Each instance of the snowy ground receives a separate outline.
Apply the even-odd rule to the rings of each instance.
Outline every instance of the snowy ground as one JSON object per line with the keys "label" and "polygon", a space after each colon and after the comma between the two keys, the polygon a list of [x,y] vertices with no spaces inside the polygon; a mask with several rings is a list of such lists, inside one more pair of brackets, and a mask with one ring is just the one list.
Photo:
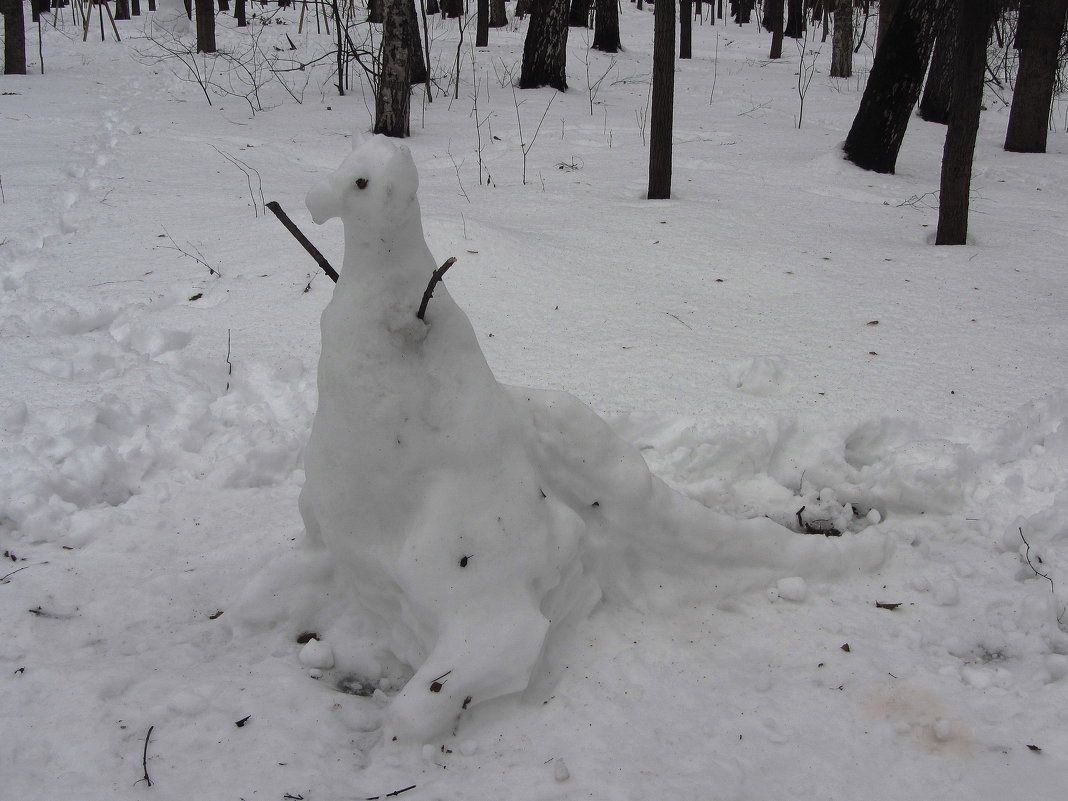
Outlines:
{"label": "snowy ground", "polygon": [[[882,569],[804,583],[757,570],[724,588],[683,576],[661,593],[644,589],[628,604],[603,604],[561,644],[567,670],[526,693],[473,707],[454,735],[418,753],[380,748],[381,700],[338,692],[336,676],[311,679],[289,634],[245,631],[227,613],[262,566],[300,541],[301,452],[314,414],[320,314],[334,287],[259,202],[276,199],[338,265],[341,227],[311,225],[303,193],[348,153],[352,131],[369,125],[366,93],[338,98],[324,72],[290,74],[300,106],[275,84],[263,87],[264,113],[237,97],[205,98],[197,84],[133,56],[140,22],[120,23],[126,42],[81,41],[71,24],[43,31],[47,73],[0,81],[0,258],[2,358],[0,497],[0,603],[7,626],[0,644],[0,771],[5,799],[364,799],[411,787],[405,799],[847,799],[1059,797],[1068,778],[1068,319],[1066,259],[1068,137],[1055,132],[1045,157],[1001,152],[1007,109],[991,96],[976,157],[971,245],[932,246],[942,128],[913,120],[894,177],[856,171],[837,153],[860,97],[869,50],[858,55],[859,78],[828,80],[829,43],[821,51],[798,129],[797,49],[768,64],[767,36],[754,27],[695,27],[694,59],[676,71],[675,192],[671,202],[644,201],[651,15],[623,6],[624,54],[586,53],[580,30],[571,32],[568,93],[519,92],[522,140],[508,78],[518,63],[523,31],[496,31],[472,64],[467,32],[459,100],[413,98],[413,138],[427,238],[436,258],[459,258],[446,280],[501,382],[571,391],[607,417],[666,481],[722,513],[789,521],[801,506],[896,544]],[[326,36],[296,32],[295,10],[262,30],[263,47],[329,48]],[[434,23],[433,59],[444,87],[456,52],[454,26]],[[879,515],[846,521],[843,503]],[[254,169],[251,187],[234,158]]]}

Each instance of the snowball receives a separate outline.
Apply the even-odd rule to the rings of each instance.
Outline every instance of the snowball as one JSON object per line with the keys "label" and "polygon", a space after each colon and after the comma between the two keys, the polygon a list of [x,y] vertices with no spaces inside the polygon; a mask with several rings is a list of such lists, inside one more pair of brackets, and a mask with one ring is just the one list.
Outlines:
{"label": "snowball", "polygon": [[562,759],[556,758],[554,761],[554,777],[557,782],[562,782],[567,781],[570,777],[570,773],[566,765]]}
{"label": "snowball", "polygon": [[796,602],[803,602],[807,596],[808,590],[807,584],[803,578],[799,577],[791,577],[778,580],[776,586],[777,595],[785,600]]}
{"label": "snowball", "polygon": [[334,667],[334,655],[330,646],[312,637],[302,648],[299,654],[300,661],[305,667],[323,670],[328,670]]}

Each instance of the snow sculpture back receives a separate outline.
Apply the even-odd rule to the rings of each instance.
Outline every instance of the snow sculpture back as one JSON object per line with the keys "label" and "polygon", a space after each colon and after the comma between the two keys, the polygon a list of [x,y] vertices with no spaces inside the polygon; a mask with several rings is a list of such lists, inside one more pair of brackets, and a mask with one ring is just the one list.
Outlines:
{"label": "snow sculpture back", "polygon": [[392,652],[418,670],[388,710],[387,735],[421,741],[447,729],[467,705],[526,688],[550,624],[540,609],[581,582],[581,568],[575,558],[583,522],[541,488],[530,454],[533,430],[492,375],[466,316],[439,284],[424,322],[415,318],[421,296],[436,265],[423,237],[417,194],[418,177],[409,151],[380,136],[359,145],[335,172],[310,190],[306,202],[317,224],[339,216],[345,227],[345,262],[332,299],[322,316],[322,350],[318,372],[319,406],[306,452],[306,481],[300,509],[312,544],[322,544],[347,573],[362,607],[388,627]]}

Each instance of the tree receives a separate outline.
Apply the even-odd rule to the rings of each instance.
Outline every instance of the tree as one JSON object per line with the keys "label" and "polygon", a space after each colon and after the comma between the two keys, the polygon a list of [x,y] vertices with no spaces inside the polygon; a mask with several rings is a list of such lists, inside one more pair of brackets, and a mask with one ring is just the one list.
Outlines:
{"label": "tree", "polygon": [[210,53],[216,52],[215,23],[215,13],[213,0],[195,0],[196,16],[197,52]]}
{"label": "tree", "polygon": [[680,36],[679,59],[692,59],[692,0],[679,0]]}
{"label": "tree", "polygon": [[1032,153],[1046,153],[1047,127],[1057,73],[1058,51],[1068,16],[1068,0],[1022,0],[1015,45],[1019,52],[1019,65],[1004,148],[1009,151]]}
{"label": "tree", "polygon": [[4,49],[4,74],[26,74],[26,59],[25,18],[23,6],[23,0],[0,0],[0,11],[3,15],[4,19],[5,42]]}
{"label": "tree", "polygon": [[384,23],[385,15],[385,9],[384,0],[368,0],[367,5],[367,22],[380,24]]}
{"label": "tree", "polygon": [[783,0],[769,0],[764,9],[764,17],[765,25],[770,25],[770,30],[772,34],[772,40],[769,58],[778,59],[782,57],[782,50],[784,35],[784,5]]}
{"label": "tree", "polygon": [[506,27],[508,23],[505,0],[490,0],[490,10],[489,27],[494,28]]}
{"label": "tree", "polygon": [[805,33],[805,17],[804,4],[803,0],[788,0],[788,14],[786,24],[784,30],[784,36],[795,39],[799,39],[803,37]]}
{"label": "tree", "polygon": [[899,6],[906,0],[879,0],[879,22],[876,41],[876,51],[882,45],[893,17]]}
{"label": "tree", "polygon": [[489,17],[489,0],[477,0],[476,5],[476,28],[475,47],[488,47]]}
{"label": "tree", "polygon": [[961,13],[961,0],[947,0],[946,9],[938,28],[927,79],[918,107],[918,115],[926,121],[947,125],[949,121],[954,79],[954,62],[957,38],[957,20]]}
{"label": "tree", "polygon": [[945,0],[903,0],[887,30],[883,45],[877,51],[860,105],[845,143],[844,150],[846,158],[861,168],[881,173],[893,173],[907,126],[919,95],[933,43],[936,22],[945,7]]}
{"label": "tree", "polygon": [[114,18],[116,20],[129,20],[132,18],[131,13],[131,9],[129,0],[116,0]]}
{"label": "tree", "polygon": [[235,16],[237,27],[247,27],[246,10],[246,0],[235,0],[234,16]]}
{"label": "tree", "polygon": [[834,27],[830,76],[844,78],[852,77],[853,25],[853,0],[835,0],[834,15]]}
{"label": "tree", "polygon": [[409,78],[412,85],[421,84],[428,81],[428,68],[423,48],[423,43],[417,18],[415,0],[407,0],[409,6],[408,11],[410,42]]}
{"label": "tree", "polygon": [[952,99],[942,163],[936,245],[964,245],[967,237],[970,186],[975,143],[980,119],[986,62],[986,53],[991,27],[997,11],[999,0],[971,0],[966,11],[962,6],[955,21],[956,43],[953,61],[953,76]]}
{"label": "tree", "polygon": [[569,27],[588,27],[589,21],[589,9],[590,5],[589,0],[570,0],[570,4],[568,21]]}
{"label": "tree", "polygon": [[620,52],[621,44],[619,26],[619,17],[618,0],[596,0],[594,36],[592,47],[603,52],[612,53]]}
{"label": "tree", "polygon": [[464,13],[464,0],[440,0],[440,6],[444,17],[449,19],[461,17]]}
{"label": "tree", "polygon": [[409,122],[411,82],[410,77],[411,43],[411,26],[414,21],[410,13],[411,3],[407,0],[385,0],[385,14],[382,32],[380,56],[381,69],[376,100],[376,114],[373,132],[399,138],[407,137],[410,133]]}
{"label": "tree", "polygon": [[568,33],[569,0],[533,0],[528,30],[525,40],[519,88],[535,88],[548,85],[560,91],[566,91],[566,45]]}
{"label": "tree", "polygon": [[654,40],[652,86],[652,103],[650,125],[650,151],[648,199],[669,199],[671,194],[674,81],[675,7],[673,0],[657,0],[654,9]]}

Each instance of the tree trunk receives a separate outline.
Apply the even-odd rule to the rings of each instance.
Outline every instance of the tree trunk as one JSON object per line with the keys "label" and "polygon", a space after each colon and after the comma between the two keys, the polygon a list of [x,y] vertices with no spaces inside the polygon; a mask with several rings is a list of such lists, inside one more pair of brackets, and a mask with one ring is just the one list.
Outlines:
{"label": "tree trunk", "polygon": [[674,85],[675,9],[673,0],[659,0],[654,6],[654,41],[652,83],[652,101],[650,125],[650,151],[648,199],[666,199],[671,197],[673,114]]}
{"label": "tree trunk", "polygon": [[762,0],[762,26],[768,33],[774,33],[774,10],[772,7],[776,0]]}
{"label": "tree trunk", "polygon": [[836,0],[834,12],[834,30],[832,46],[832,55],[830,77],[847,78],[852,76],[853,26],[853,0]]}
{"label": "tree trunk", "polygon": [[[924,91],[918,106],[918,115],[926,121],[948,125],[950,114],[954,80],[954,64],[958,31],[958,18],[961,12],[961,0],[947,0],[946,6],[937,30],[936,39]],[[970,4],[967,10],[971,13]]]}
{"label": "tree trunk", "polygon": [[215,10],[213,0],[195,0],[196,14],[197,52],[210,53],[216,52],[215,23]]}
{"label": "tree trunk", "polygon": [[114,19],[123,21],[132,19],[129,0],[116,0],[115,6]]}
{"label": "tree trunk", "polygon": [[475,47],[483,48],[488,46],[489,16],[489,0],[477,0],[476,5],[476,28]]}
{"label": "tree trunk", "polygon": [[423,49],[423,43],[418,22],[415,0],[407,0],[409,8],[407,12],[409,21],[410,40],[410,51],[409,74],[411,85],[424,84],[428,79],[428,69]]}
{"label": "tree trunk", "polygon": [[570,4],[568,21],[569,27],[588,27],[589,21],[589,0],[570,0]]}
{"label": "tree trunk", "polygon": [[1031,153],[1046,153],[1047,127],[1057,74],[1058,51],[1068,14],[1068,0],[1022,0],[1015,45],[1019,52],[1019,65],[1004,148],[1009,151]]}
{"label": "tree trunk", "polygon": [[490,0],[490,10],[489,27],[494,28],[506,27],[508,23],[505,0]]}
{"label": "tree trunk", "polygon": [[367,22],[374,23],[380,24],[384,23],[385,15],[385,0],[368,0],[367,7]]}
{"label": "tree trunk", "polygon": [[533,0],[529,26],[525,41],[519,88],[535,88],[548,85],[560,91],[566,91],[566,45],[568,33],[568,19],[569,5],[568,0]]}
{"label": "tree trunk", "polygon": [[803,0],[788,0],[788,15],[784,30],[784,35],[789,38],[798,39],[803,38],[805,31],[805,16]]}
{"label": "tree trunk", "polygon": [[883,46],[877,51],[860,105],[845,143],[844,150],[846,158],[861,168],[881,173],[893,173],[907,126],[919,95],[932,47],[936,23],[944,8],[945,0],[904,0],[891,21]]}
{"label": "tree trunk", "polygon": [[[133,16],[140,16],[141,14],[140,0],[131,0],[130,4],[131,6],[131,12]],[[220,8],[222,11],[222,2],[226,2],[226,0],[220,0]]]}
{"label": "tree trunk", "polygon": [[440,0],[440,6],[444,17],[449,19],[458,18],[462,16],[464,12],[464,0]]}
{"label": "tree trunk", "polygon": [[247,27],[246,10],[246,0],[235,0],[235,9],[234,14],[237,27]]}
{"label": "tree trunk", "polygon": [[879,15],[876,45],[876,51],[882,46],[894,16],[901,5],[910,0],[879,0]]}
{"label": "tree trunk", "polygon": [[385,15],[383,24],[380,55],[381,71],[376,99],[376,115],[373,133],[401,138],[409,136],[411,35],[410,2],[406,0],[385,0]]}
{"label": "tree trunk", "polygon": [[4,20],[5,41],[4,48],[4,74],[26,74],[26,56],[25,17],[23,5],[23,0],[0,0],[0,10],[3,14]]}
{"label": "tree trunk", "polygon": [[769,4],[765,6],[765,24],[771,24],[772,40],[769,58],[778,59],[782,57],[782,49],[784,37],[784,0],[770,0]]}
{"label": "tree trunk", "polygon": [[[679,0],[680,36],[679,59],[692,59],[692,0]],[[669,0],[671,3],[675,0]]]}
{"label": "tree trunk", "polygon": [[942,164],[936,245],[962,245],[966,243],[968,224],[969,197],[974,149],[980,119],[986,63],[986,54],[991,26],[1000,0],[971,0],[965,13],[956,14],[956,45],[953,64],[953,96]]}
{"label": "tree trunk", "polygon": [[596,6],[594,36],[592,47],[605,53],[618,53],[621,47],[619,27],[619,12],[617,0],[596,0]]}

